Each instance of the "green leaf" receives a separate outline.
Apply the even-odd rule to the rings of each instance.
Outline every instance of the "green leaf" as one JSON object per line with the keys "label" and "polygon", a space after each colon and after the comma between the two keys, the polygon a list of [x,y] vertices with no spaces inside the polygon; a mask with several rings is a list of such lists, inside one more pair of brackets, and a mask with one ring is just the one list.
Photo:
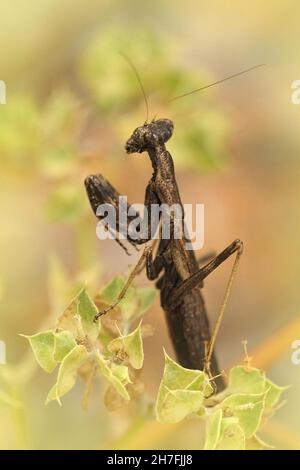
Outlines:
{"label": "green leaf", "polygon": [[265,373],[255,368],[242,366],[237,366],[232,368],[229,375],[229,384],[228,389],[230,393],[248,393],[257,394],[266,391],[265,404],[266,407],[271,408],[277,404],[282,394],[289,386],[283,387],[278,386],[265,377]]}
{"label": "green leaf", "polygon": [[223,414],[222,409],[217,409],[209,416],[206,429],[206,435],[205,442],[203,450],[214,450],[216,447],[220,436],[221,430],[221,426],[222,416]]}
{"label": "green leaf", "polygon": [[55,399],[61,404],[60,399],[63,396],[71,390],[75,384],[77,376],[77,372],[79,368],[82,364],[88,357],[87,351],[85,347],[81,345],[77,345],[65,356],[60,366],[58,373],[57,381],[51,389],[48,395],[46,400],[46,404]]}
{"label": "green leaf", "polygon": [[206,392],[212,391],[212,388],[205,373],[203,371],[197,370],[188,369],[183,367],[178,364],[170,357],[165,353],[165,365],[163,379],[163,384],[172,390],[180,389],[199,390],[203,391],[206,397]]}
{"label": "green leaf", "polygon": [[[126,282],[126,278],[122,277],[118,274],[103,288],[100,294],[100,299],[109,304],[113,304],[117,299]],[[137,309],[138,303],[137,290],[132,284],[128,289],[124,298],[119,302],[118,307],[121,311],[122,315],[125,319],[131,318],[135,313]]]}
{"label": "green leaf", "polygon": [[283,392],[289,388],[291,387],[289,386],[278,386],[268,379],[266,379],[266,388],[267,390],[265,402],[265,406],[268,408],[273,408],[278,403]]}
{"label": "green leaf", "polygon": [[203,394],[201,391],[185,390],[169,390],[166,386],[162,385],[160,388],[157,400],[156,409],[156,415],[159,422],[166,423],[176,423],[184,419],[188,415],[192,413],[196,413],[200,408],[203,402]]}
{"label": "green leaf", "polygon": [[[151,288],[140,288],[138,289],[132,286],[127,290],[126,295],[118,305],[118,307],[121,311],[124,318],[125,319],[137,318],[147,311],[153,303],[156,293],[155,289]],[[101,300],[109,305],[114,303],[117,299],[127,280],[118,274],[102,289],[99,296]]]}
{"label": "green leaf", "polygon": [[51,331],[42,332],[31,336],[23,335],[19,335],[28,339],[36,359],[41,368],[50,374],[53,371],[57,364],[54,358],[54,332],[50,330]]}
{"label": "green leaf", "polygon": [[84,288],[78,296],[79,305],[78,306],[78,312],[81,318],[82,322],[83,328],[88,337],[91,341],[95,341],[99,334],[100,322],[94,322],[94,318],[98,311],[96,306]]}
{"label": "green leaf", "polygon": [[221,426],[220,437],[219,441],[216,447],[217,450],[245,450],[245,436],[242,428],[239,424],[238,420],[235,418],[223,418],[221,422]]}
{"label": "green leaf", "polygon": [[230,371],[229,378],[228,387],[231,393],[245,393],[256,394],[264,392],[266,390],[265,385],[266,380],[265,373],[255,368],[243,366],[235,366]]}
{"label": "green leaf", "polygon": [[131,383],[131,380],[130,380],[128,367],[120,364],[116,364],[112,362],[110,367],[112,375],[124,385]]}
{"label": "green leaf", "polygon": [[165,353],[165,363],[164,374],[160,385],[156,403],[156,413],[157,419],[161,422],[175,423],[183,419],[190,414],[198,411],[202,405],[204,397],[208,391],[211,391],[211,387],[204,372],[200,371],[187,369],[179,365],[174,361]]}
{"label": "green leaf", "polygon": [[62,330],[66,330],[71,332],[75,338],[79,335],[78,326],[79,328],[78,321],[79,316],[78,313],[78,293],[71,301],[60,316],[58,318],[56,324],[56,328],[58,331]]}
{"label": "green leaf", "polygon": [[142,337],[141,332],[141,322],[139,325],[133,332],[126,336],[121,336],[111,341],[108,346],[109,351],[117,353],[124,352],[128,357],[129,362],[133,368],[138,369],[142,368],[143,364],[144,357]]}
{"label": "green leaf", "polygon": [[98,310],[96,306],[84,288],[79,291],[79,292],[72,300],[61,316],[58,318],[56,326],[58,330],[67,330],[71,332],[76,339],[78,337],[84,340],[86,335],[90,342],[95,342],[99,334],[100,328],[100,322],[94,322],[94,317]]}
{"label": "green leaf", "polygon": [[266,393],[264,392],[260,394],[234,394],[224,399],[224,401],[219,405],[223,410],[225,416],[233,416],[237,418],[246,438],[249,438],[256,433],[260,425],[265,404],[265,399]]}
{"label": "green leaf", "polygon": [[138,307],[138,303],[137,290],[132,285],[127,291],[125,296],[119,304],[119,308],[120,308],[122,315],[122,316],[125,320],[129,320],[135,317],[136,312]]}
{"label": "green leaf", "polygon": [[126,366],[114,364],[107,360],[98,352],[98,353],[94,355],[98,365],[101,373],[111,384],[120,395],[127,400],[131,399],[128,392],[126,389],[126,385],[131,382],[128,373],[128,369]]}
{"label": "green leaf", "polygon": [[54,359],[59,362],[61,362],[68,353],[76,346],[76,342],[71,332],[67,331],[63,331],[55,334],[54,343]]}
{"label": "green leaf", "polygon": [[125,280],[118,274],[101,290],[100,295],[101,300],[102,300],[108,304],[112,304],[117,301],[118,296],[120,293],[125,284]]}

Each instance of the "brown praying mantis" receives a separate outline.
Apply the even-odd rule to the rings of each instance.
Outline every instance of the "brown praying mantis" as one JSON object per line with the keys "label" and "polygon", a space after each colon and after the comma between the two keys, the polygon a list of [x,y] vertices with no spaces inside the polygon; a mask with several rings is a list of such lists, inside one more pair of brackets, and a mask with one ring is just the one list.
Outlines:
{"label": "brown praying mantis", "polygon": [[[135,276],[145,267],[148,280],[157,280],[156,285],[160,292],[160,301],[166,317],[168,328],[179,363],[186,368],[204,370],[211,377],[218,377],[215,381],[219,391],[224,387],[224,381],[219,369],[214,352],[215,342],[222,320],[234,277],[243,248],[243,243],[238,239],[234,241],[218,255],[200,267],[193,250],[186,248],[187,237],[184,233],[180,239],[174,236],[175,219],[171,215],[169,222],[171,227],[169,240],[161,237],[154,257],[152,246],[148,244],[153,233],[150,229],[139,238],[132,238],[127,232],[127,241],[134,247],[147,244],[137,264],[129,276],[115,303],[96,315],[95,320],[115,308],[124,297]],[[146,188],[144,203],[149,224],[145,225],[150,228],[151,208],[155,205],[180,206],[184,212],[176,179],[173,160],[166,147],[166,142],[172,137],[174,126],[170,119],[158,119],[148,123],[148,118],[144,125],[136,128],[125,144],[127,154],[147,152],[152,164],[153,173]],[[211,335],[208,317],[202,291],[205,278],[233,254],[236,255],[220,312],[215,326]],[[86,191],[92,208],[96,216],[99,205],[109,203],[118,208],[120,194],[102,175],[90,175],[85,180]],[[261,64],[209,85],[176,97],[176,99],[212,86],[261,66]],[[136,74],[145,98],[148,117],[148,104],[145,92],[139,76],[132,63],[127,59]],[[117,218],[115,232],[122,233],[126,228]],[[126,212],[135,213],[128,203],[125,208]],[[184,224],[184,214],[180,223]],[[127,220],[132,221],[133,216]],[[102,216],[97,216],[101,220]]]}

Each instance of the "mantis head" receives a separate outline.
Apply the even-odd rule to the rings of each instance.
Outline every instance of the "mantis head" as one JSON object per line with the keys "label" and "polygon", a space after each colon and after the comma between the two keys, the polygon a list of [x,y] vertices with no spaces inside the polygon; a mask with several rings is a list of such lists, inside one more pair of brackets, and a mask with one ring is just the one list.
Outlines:
{"label": "mantis head", "polygon": [[141,153],[149,148],[153,148],[158,145],[163,145],[169,140],[173,133],[174,126],[172,121],[168,119],[159,119],[150,123],[146,123],[142,126],[136,128],[131,136],[127,141],[125,147],[127,153],[129,154],[137,152]]}

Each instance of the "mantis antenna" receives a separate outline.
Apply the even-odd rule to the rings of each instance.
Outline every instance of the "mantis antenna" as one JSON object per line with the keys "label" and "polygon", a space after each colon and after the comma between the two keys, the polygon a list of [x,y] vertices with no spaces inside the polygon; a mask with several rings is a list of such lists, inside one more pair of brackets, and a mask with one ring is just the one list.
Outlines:
{"label": "mantis antenna", "polygon": [[140,86],[141,91],[143,96],[146,108],[146,123],[148,122],[149,114],[149,108],[147,96],[140,76],[136,68],[130,58],[122,52],[120,52],[120,54],[128,64],[133,71]]}
{"label": "mantis antenna", "polygon": [[204,90],[213,86],[224,82],[231,79],[247,73],[251,71],[260,67],[265,66],[265,64],[259,64],[239,72],[231,75],[222,79],[205,86],[199,88],[183,94],[177,96],[169,100],[171,102],[186,96],[188,96],[197,92]]}

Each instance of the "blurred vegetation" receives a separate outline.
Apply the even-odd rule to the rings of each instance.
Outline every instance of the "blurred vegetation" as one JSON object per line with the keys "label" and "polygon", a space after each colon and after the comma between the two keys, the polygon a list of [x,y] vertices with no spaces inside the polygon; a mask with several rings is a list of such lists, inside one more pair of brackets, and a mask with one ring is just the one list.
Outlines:
{"label": "blurred vegetation", "polygon": [[[77,250],[72,256],[77,260],[76,269],[70,281],[61,262],[56,258],[49,257],[49,298],[52,317],[62,311],[71,296],[86,285],[95,294],[98,290],[99,268],[95,269],[93,242],[85,227],[86,219],[92,217],[82,189],[82,181],[92,168],[103,166],[105,159],[116,158],[117,153],[121,155],[124,142],[134,128],[142,123],[145,118],[145,108],[139,85],[131,69],[119,53],[119,37],[122,33],[122,49],[134,62],[138,69],[149,98],[151,118],[158,112],[160,116],[167,116],[167,111],[170,107],[169,99],[179,93],[199,86],[210,79],[208,73],[198,74],[178,63],[172,63],[172,57],[176,56],[176,44],[167,44],[158,36],[149,32],[137,31],[134,36],[127,30],[117,32],[108,30],[95,35],[78,58],[74,75],[71,80],[66,79],[53,93],[42,98],[33,94],[19,92],[10,97],[8,106],[2,107],[0,115],[0,161],[3,175],[18,175],[24,179],[38,178],[45,187],[44,210],[50,221],[70,225],[75,232]],[[188,99],[172,106],[184,117],[173,143],[178,147],[178,163],[186,167],[207,168],[218,166],[223,158],[227,126],[221,110],[216,103],[211,107],[211,98],[206,98],[201,108],[206,120],[186,120],[185,113],[198,109],[197,103]],[[29,386],[36,369],[28,353],[19,364],[6,366],[0,370],[2,405],[10,408],[15,426],[15,442],[13,446],[26,448],[29,444],[23,398],[24,391]],[[58,381],[48,396],[58,399],[75,384],[73,358],[67,360],[67,367],[63,359],[75,344],[76,335],[65,334],[58,325],[56,329],[28,337],[40,364],[49,373],[57,363],[49,357],[60,353],[53,352],[54,342],[64,348]],[[109,398],[104,399],[112,408],[121,401],[115,397],[113,386],[127,394],[122,380],[118,378],[117,364],[113,373],[103,358],[101,371],[113,383],[108,392]],[[106,140],[113,154],[103,158],[101,144],[100,150],[91,148],[89,142]],[[151,290],[141,289],[141,301],[137,295],[129,295],[130,303],[149,302],[152,297]],[[91,316],[96,308],[87,296],[87,314]],[[77,345],[74,354],[82,363],[83,346]],[[105,345],[109,340],[101,331],[100,336]],[[93,370],[92,359],[83,369]],[[131,309],[127,296],[125,303],[127,314]],[[87,388],[91,386],[89,373],[85,377]],[[131,380],[125,370],[125,384]],[[72,304],[76,310],[76,296]],[[74,311],[68,306],[66,312]],[[81,290],[79,297],[86,294]],[[134,394],[134,384],[130,386]],[[129,330],[128,324],[122,327]]]}
{"label": "blurred vegetation", "polygon": [[[129,30],[104,30],[94,36],[78,58],[74,75],[71,80],[67,78],[54,92],[42,99],[32,94],[19,92],[10,97],[9,104],[1,109],[0,120],[0,160],[2,172],[43,180],[46,190],[45,210],[51,221],[68,223],[75,227],[80,238],[89,209],[81,190],[83,178],[93,169],[109,167],[114,162],[114,172],[117,173],[116,159],[121,159],[124,143],[134,129],[146,120],[145,106],[139,85],[132,70],[119,52],[127,54],[135,63],[147,92],[150,105],[150,117],[168,117],[170,112],[170,98],[184,91],[193,89],[207,83],[212,79],[207,72],[198,73],[171,59],[178,55],[179,48],[177,43],[168,43],[153,33],[137,30],[133,36]],[[201,99],[201,113],[196,99],[188,97],[171,104],[181,119],[170,144],[170,150],[177,148],[173,153],[177,165],[198,170],[217,168],[224,159],[226,138],[228,134],[228,125],[221,108],[210,92]],[[197,119],[186,118],[197,111]],[[124,164],[120,163],[119,169],[120,175]],[[122,39],[122,48],[120,51],[120,35]],[[103,154],[108,147],[109,154]]]}
{"label": "blurred vegetation", "polygon": [[[126,30],[117,33],[113,30],[99,33],[91,42],[78,58],[77,69],[73,80],[66,80],[55,92],[41,101],[36,96],[25,93],[16,94],[10,97],[9,106],[4,107],[0,116],[1,131],[0,139],[1,162],[3,169],[24,172],[40,171],[45,177],[62,179],[69,177],[75,172],[78,165],[85,163],[82,157],[82,138],[94,130],[88,128],[89,124],[101,123],[108,133],[119,153],[132,130],[146,120],[144,104],[139,85],[131,69],[121,55],[124,51],[134,61],[148,95],[150,106],[150,118],[167,116],[175,112],[181,117],[180,126],[173,137],[174,146],[183,152],[177,151],[179,163],[198,169],[218,165],[225,154],[224,146],[228,129],[228,122],[216,100],[212,99],[210,91],[201,97],[201,111],[197,118],[187,120],[187,116],[199,111],[199,105],[194,97],[187,97],[172,104],[168,101],[178,94],[188,91],[208,83],[212,78],[207,72],[199,73],[171,59],[178,55],[175,44],[166,43],[152,32],[136,31],[134,36]],[[120,50],[120,34],[122,38],[122,49]]]}
{"label": "blurred vegetation", "polygon": [[[95,303],[104,277],[95,242],[91,213],[83,190],[83,179],[89,173],[99,171],[120,181],[129,177],[123,150],[124,143],[134,128],[144,122],[146,113],[140,90],[134,75],[119,53],[124,52],[132,59],[141,76],[150,103],[150,116],[174,118],[175,132],[169,146],[176,163],[190,178],[187,185],[194,189],[192,174],[223,168],[227,161],[227,144],[231,137],[231,104],[238,103],[234,125],[235,142],[238,157],[246,166],[239,165],[236,178],[216,182],[210,195],[223,200],[225,193],[241,219],[233,218],[220,203],[222,214],[217,214],[214,232],[228,238],[233,236],[227,225],[238,227],[252,241],[248,245],[248,266],[233,320],[227,331],[228,340],[223,350],[237,354],[232,342],[240,333],[236,325],[243,322],[243,329],[258,345],[254,355],[254,364],[260,369],[269,369],[286,384],[295,376],[295,368],[291,369],[287,351],[299,328],[299,317],[287,318],[289,309],[294,314],[298,304],[298,266],[286,254],[287,239],[293,256],[298,245],[298,229],[291,202],[298,200],[297,162],[298,148],[297,132],[298,118],[296,107],[291,110],[295,119],[290,119],[289,73],[283,76],[277,66],[293,57],[293,47],[299,31],[296,14],[289,15],[287,6],[275,1],[270,15],[269,6],[256,2],[246,5],[223,6],[217,1],[219,15],[209,2],[180,4],[172,1],[171,9],[155,1],[148,5],[133,1],[123,10],[115,1],[103,8],[103,22],[92,37],[91,21],[86,35],[87,17],[97,11],[99,2],[78,2],[76,8],[68,2],[33,2],[23,12],[11,14],[2,28],[2,63],[8,65],[18,56],[10,72],[25,82],[13,92],[8,87],[8,104],[0,109],[0,154],[3,209],[9,208],[8,221],[2,228],[4,242],[1,277],[5,300],[2,304],[1,324],[11,342],[8,365],[0,367],[0,447],[5,448],[59,447],[64,448],[181,448],[185,445],[200,447],[200,420],[183,420],[176,424],[159,423],[129,407],[107,414],[102,408],[104,379],[91,396],[91,409],[81,413],[78,395],[70,391],[62,409],[52,402],[45,408],[43,403],[54,377],[39,373],[32,351],[17,334],[50,331],[67,304],[85,287]],[[170,103],[170,98],[215,80],[246,65],[263,61],[270,58],[272,79],[251,89],[249,82],[218,100],[214,89]],[[287,408],[279,411],[280,421],[272,419],[263,427],[266,440],[287,448],[300,448],[300,440],[297,434],[299,414],[294,412],[298,402],[297,381],[295,377]],[[43,82],[35,91],[36,76],[23,77],[23,67],[28,62],[27,67],[41,77]],[[48,223],[41,233],[33,234],[39,229],[41,204]],[[213,77],[208,69],[202,70],[202,63],[210,64],[221,74]],[[264,209],[254,211],[246,204],[247,198],[257,208],[264,202]],[[220,410],[211,425],[220,430]],[[154,17],[162,34],[153,33],[152,21]],[[278,209],[286,215],[278,229]],[[190,57],[184,55],[183,42],[189,43]],[[49,228],[57,243],[55,251],[48,235]],[[82,380],[73,388],[83,395]],[[272,335],[275,328],[280,326],[280,317],[285,327]],[[13,53],[6,40],[13,35]],[[71,48],[75,57],[70,65],[68,54]],[[282,265],[286,276],[278,275],[278,267]],[[252,212],[253,224],[244,217]],[[42,284],[48,277],[48,292]],[[240,428],[234,427],[237,436],[241,436]],[[114,394],[111,405],[119,403]],[[43,8],[49,16],[43,20]],[[31,301],[26,307],[27,294]]]}

